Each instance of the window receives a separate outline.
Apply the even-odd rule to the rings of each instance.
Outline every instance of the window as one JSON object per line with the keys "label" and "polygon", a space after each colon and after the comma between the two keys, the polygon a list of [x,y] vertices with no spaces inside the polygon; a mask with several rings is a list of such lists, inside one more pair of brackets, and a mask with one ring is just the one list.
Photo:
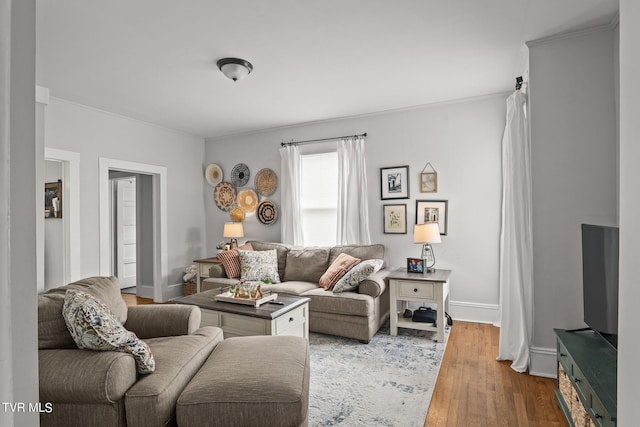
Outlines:
{"label": "window", "polygon": [[336,244],[337,222],[338,178],[338,160],[337,152],[301,155],[301,204],[302,226],[305,246],[332,246]]}

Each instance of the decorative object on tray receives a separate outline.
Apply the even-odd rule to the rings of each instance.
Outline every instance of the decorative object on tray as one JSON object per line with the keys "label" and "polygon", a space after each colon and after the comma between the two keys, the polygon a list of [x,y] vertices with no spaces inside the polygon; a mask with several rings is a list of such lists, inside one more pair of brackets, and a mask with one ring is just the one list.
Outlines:
{"label": "decorative object on tray", "polygon": [[[420,174],[420,191],[423,193],[433,193],[437,192],[438,181],[437,180],[437,172],[430,162],[427,163]],[[425,172],[427,168],[431,168],[432,172]]]}
{"label": "decorative object on tray", "polygon": [[211,164],[207,166],[205,173],[205,177],[209,185],[214,187],[222,181],[223,177],[223,172],[220,166],[216,164]]}
{"label": "decorative object on tray", "polygon": [[261,282],[242,282],[242,283],[224,290],[219,294],[214,296],[214,300],[242,304],[257,307],[267,302],[277,299],[278,295],[277,293],[263,293],[261,286]]}
{"label": "decorative object on tray", "polygon": [[264,200],[258,205],[257,210],[257,217],[260,223],[267,225],[271,225],[277,221],[277,209],[274,203],[268,200]]}
{"label": "decorative object on tray", "polygon": [[240,208],[244,210],[245,213],[250,214],[255,212],[258,205],[258,197],[255,191],[251,189],[244,189],[238,192],[237,201]]}
{"label": "decorative object on tray", "polygon": [[226,181],[222,181],[215,187],[214,192],[214,200],[218,208],[225,211],[229,210],[235,201],[236,197],[236,191],[232,184]]}
{"label": "decorative object on tray", "polygon": [[391,205],[383,205],[383,211],[384,225],[383,232],[386,234],[407,234],[406,211],[406,204],[393,204]]}
{"label": "decorative object on tray", "polygon": [[231,172],[231,181],[235,186],[240,187],[245,185],[248,181],[250,176],[250,172],[248,166],[243,163],[237,163],[233,168]]}
{"label": "decorative object on tray", "polygon": [[380,184],[381,194],[381,200],[392,199],[406,199],[410,197],[409,188],[409,165],[405,166],[389,167],[380,168],[381,180]]}
{"label": "decorative object on tray", "polygon": [[236,203],[234,203],[231,207],[229,213],[230,211],[230,218],[232,222],[240,222],[244,221],[245,217],[245,211]]}
{"label": "decorative object on tray", "polygon": [[265,197],[269,196],[274,193],[277,187],[278,181],[276,173],[272,169],[268,168],[263,168],[256,174],[254,182],[257,193]]}
{"label": "decorative object on tray", "polygon": [[447,235],[448,229],[448,200],[416,200],[416,224],[423,224],[427,222],[437,222],[438,224],[441,235]]}

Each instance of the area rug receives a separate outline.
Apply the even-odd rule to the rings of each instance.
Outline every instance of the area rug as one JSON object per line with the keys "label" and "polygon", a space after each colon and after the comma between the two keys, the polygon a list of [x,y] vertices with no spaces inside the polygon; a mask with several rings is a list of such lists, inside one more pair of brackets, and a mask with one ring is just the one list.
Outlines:
{"label": "area rug", "polygon": [[396,427],[423,426],[443,356],[446,343],[434,343],[435,333],[400,328],[398,336],[390,337],[388,321],[367,345],[354,340],[319,334],[311,333],[309,338],[311,367],[309,415],[309,425],[313,427],[324,426],[383,426]]}

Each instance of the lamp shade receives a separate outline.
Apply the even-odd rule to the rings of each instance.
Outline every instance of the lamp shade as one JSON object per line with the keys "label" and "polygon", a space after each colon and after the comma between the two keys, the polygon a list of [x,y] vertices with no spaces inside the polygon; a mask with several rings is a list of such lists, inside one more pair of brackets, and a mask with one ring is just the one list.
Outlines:
{"label": "lamp shade", "polygon": [[223,237],[228,238],[236,238],[244,236],[242,222],[231,222],[226,224],[225,222],[223,232]]}
{"label": "lamp shade", "polygon": [[414,230],[414,243],[441,243],[441,239],[440,234],[438,223],[434,222],[428,223],[415,225]]}

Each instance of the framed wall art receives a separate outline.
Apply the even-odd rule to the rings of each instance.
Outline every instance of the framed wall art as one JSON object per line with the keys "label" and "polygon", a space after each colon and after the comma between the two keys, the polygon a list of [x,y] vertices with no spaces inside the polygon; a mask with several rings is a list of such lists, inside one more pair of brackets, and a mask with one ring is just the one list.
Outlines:
{"label": "framed wall art", "polygon": [[416,224],[423,224],[426,222],[438,222],[440,233],[442,235],[447,235],[448,229],[448,200],[418,200],[416,203]]}
{"label": "framed wall art", "polygon": [[406,199],[410,197],[409,188],[409,165],[401,166],[380,168],[381,180],[380,184],[381,186],[381,200],[394,199]]}
{"label": "framed wall art", "polygon": [[383,206],[383,213],[384,223],[383,232],[386,234],[407,234],[407,225],[406,204],[390,204]]}
{"label": "framed wall art", "polygon": [[45,201],[44,214],[45,218],[62,218],[62,181],[60,180],[56,182],[45,183],[44,196]]}
{"label": "framed wall art", "polygon": [[423,259],[411,258],[407,258],[407,272],[412,273],[424,273],[424,261]]}
{"label": "framed wall art", "polygon": [[[423,170],[420,174],[420,193],[433,193],[437,192],[438,186],[438,175],[436,171],[430,163],[428,162]],[[428,171],[427,168],[431,168],[431,172]]]}

